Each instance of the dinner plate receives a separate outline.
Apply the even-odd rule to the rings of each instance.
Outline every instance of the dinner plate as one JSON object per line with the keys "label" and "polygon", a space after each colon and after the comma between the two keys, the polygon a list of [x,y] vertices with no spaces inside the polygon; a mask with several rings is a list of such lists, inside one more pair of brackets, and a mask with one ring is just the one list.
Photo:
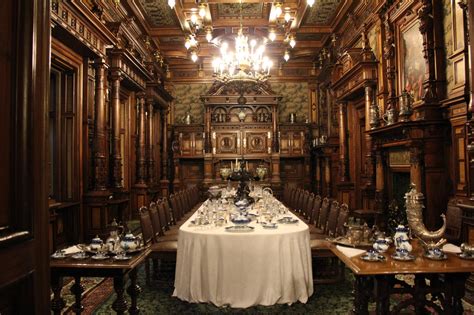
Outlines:
{"label": "dinner plate", "polygon": [[467,255],[464,253],[458,253],[457,256],[462,259],[471,260],[473,260],[474,259],[474,255]]}
{"label": "dinner plate", "polygon": [[299,220],[298,219],[294,219],[291,217],[284,217],[276,221],[279,223],[284,224],[295,224],[299,222]]}
{"label": "dinner plate", "polygon": [[411,261],[415,260],[416,257],[413,255],[409,254],[405,256],[401,256],[394,254],[390,256],[395,260],[402,261]]}
{"label": "dinner plate", "polygon": [[109,256],[106,255],[102,256],[95,255],[90,257],[95,260],[102,260],[109,259]]}
{"label": "dinner plate", "polygon": [[249,225],[245,225],[241,226],[230,226],[225,228],[225,231],[230,232],[237,233],[241,233],[250,232],[254,231],[254,227],[248,226]]}

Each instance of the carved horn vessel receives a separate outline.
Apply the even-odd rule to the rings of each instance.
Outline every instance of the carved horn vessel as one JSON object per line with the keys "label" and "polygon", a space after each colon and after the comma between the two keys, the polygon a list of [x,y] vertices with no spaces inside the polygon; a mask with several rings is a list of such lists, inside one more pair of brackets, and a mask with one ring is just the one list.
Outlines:
{"label": "carved horn vessel", "polygon": [[413,234],[420,239],[426,244],[435,243],[442,239],[445,232],[446,226],[446,219],[444,214],[441,215],[443,222],[443,226],[439,229],[435,231],[428,231],[423,222],[423,210],[424,206],[423,203],[424,197],[422,193],[417,192],[415,184],[411,184],[410,191],[405,194],[407,219],[409,226]]}

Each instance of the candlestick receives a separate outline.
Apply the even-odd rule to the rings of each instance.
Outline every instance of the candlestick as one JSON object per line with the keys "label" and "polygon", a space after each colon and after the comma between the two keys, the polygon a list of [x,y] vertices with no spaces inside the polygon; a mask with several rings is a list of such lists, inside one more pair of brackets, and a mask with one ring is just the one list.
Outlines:
{"label": "candlestick", "polygon": [[233,167],[233,162],[231,160],[231,170],[235,169]]}
{"label": "candlestick", "polygon": [[248,167],[248,161],[246,161],[246,170],[248,171],[249,170]]}

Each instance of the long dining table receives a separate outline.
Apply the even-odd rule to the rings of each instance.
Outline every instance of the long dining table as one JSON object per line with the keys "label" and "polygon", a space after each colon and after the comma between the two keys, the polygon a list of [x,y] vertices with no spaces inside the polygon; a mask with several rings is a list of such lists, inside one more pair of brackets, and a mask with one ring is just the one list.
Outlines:
{"label": "long dining table", "polygon": [[[208,225],[204,226],[197,226],[192,223],[198,214],[199,208],[180,228],[179,232],[174,296],[182,300],[194,303],[210,302],[218,306],[228,306],[236,308],[245,308],[256,305],[290,304],[299,301],[305,304],[313,292],[313,281],[309,229],[307,225],[291,213],[284,214],[298,220],[296,224],[278,224],[277,229],[266,229],[254,219],[249,225],[254,230],[243,233],[233,233],[226,230],[232,223],[221,226]],[[263,202],[261,199],[260,207],[264,208]]]}

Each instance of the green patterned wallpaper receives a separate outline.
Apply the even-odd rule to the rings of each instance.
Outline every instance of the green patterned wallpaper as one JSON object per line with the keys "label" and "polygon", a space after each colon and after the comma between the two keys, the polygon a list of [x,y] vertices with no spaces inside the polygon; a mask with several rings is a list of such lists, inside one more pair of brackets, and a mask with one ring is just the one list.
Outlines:
{"label": "green patterned wallpaper", "polygon": [[453,43],[452,22],[452,18],[451,13],[452,9],[451,4],[451,0],[443,0],[443,11],[444,35],[445,51],[445,55],[446,59],[445,60],[447,69],[446,70],[447,89],[448,95],[452,89],[454,85],[454,77],[452,61],[446,56],[450,56],[453,52]]}
{"label": "green patterned wallpaper", "polygon": [[204,113],[204,107],[200,99],[200,95],[205,95],[212,85],[207,83],[208,84],[175,84],[174,89],[174,93],[175,101],[174,103],[175,123],[182,123],[185,115],[187,111],[191,112],[192,123],[203,123]]}
{"label": "green patterned wallpaper", "polygon": [[[289,114],[292,112],[296,113],[297,122],[303,122],[309,118],[308,105],[309,103],[308,86],[307,82],[301,83],[270,83],[271,87],[274,92],[282,97],[279,106],[279,122],[287,122],[289,119]],[[210,88],[212,84],[175,84],[174,89],[175,102],[174,103],[175,123],[183,123],[183,119],[187,111],[191,111],[192,123],[203,123],[204,115],[204,108],[200,98],[201,95],[205,95]]]}
{"label": "green patterned wallpaper", "polygon": [[299,122],[303,122],[309,118],[309,96],[308,85],[305,81],[300,83],[271,83],[271,87],[274,92],[282,97],[278,108],[279,114],[279,122],[289,122],[289,114],[292,112],[296,113],[296,120]]}

